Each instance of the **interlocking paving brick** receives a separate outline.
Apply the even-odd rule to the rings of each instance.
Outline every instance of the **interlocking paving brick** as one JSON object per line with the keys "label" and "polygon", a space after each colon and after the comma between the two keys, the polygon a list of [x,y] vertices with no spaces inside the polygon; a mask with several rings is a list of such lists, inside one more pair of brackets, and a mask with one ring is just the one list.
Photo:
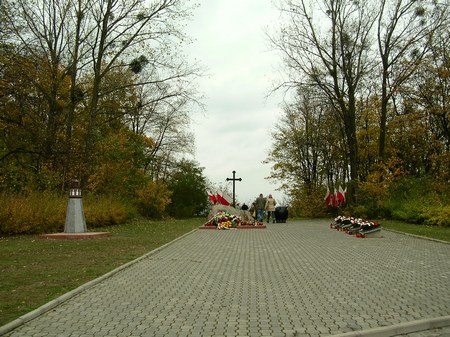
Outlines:
{"label": "interlocking paving brick", "polygon": [[257,337],[270,336],[323,336],[385,326],[447,315],[450,311],[450,245],[383,230],[383,238],[360,239],[329,228],[329,220],[306,220],[279,224],[269,224],[265,230],[198,230],[128,266],[47,312],[9,332],[6,336],[70,336],[73,332],[77,336],[245,336]]}

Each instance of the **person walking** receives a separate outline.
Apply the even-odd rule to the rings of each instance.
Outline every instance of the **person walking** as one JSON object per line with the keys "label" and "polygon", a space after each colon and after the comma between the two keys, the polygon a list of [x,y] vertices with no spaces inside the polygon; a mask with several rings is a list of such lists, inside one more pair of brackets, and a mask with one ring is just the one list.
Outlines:
{"label": "person walking", "polygon": [[256,210],[256,215],[257,221],[261,222],[262,223],[264,219],[264,211],[266,203],[266,198],[264,198],[262,193],[260,193],[258,198],[254,202]]}
{"label": "person walking", "polygon": [[275,215],[275,211],[276,201],[272,196],[270,193],[268,197],[266,200],[265,207],[266,212],[267,210],[267,221],[269,224],[270,218],[271,216],[274,224],[276,222]]}

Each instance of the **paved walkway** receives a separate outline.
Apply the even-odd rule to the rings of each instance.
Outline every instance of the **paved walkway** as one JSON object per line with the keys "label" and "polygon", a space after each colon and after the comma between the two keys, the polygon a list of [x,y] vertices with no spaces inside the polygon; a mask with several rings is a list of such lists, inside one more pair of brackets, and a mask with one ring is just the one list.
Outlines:
{"label": "paved walkway", "polygon": [[[37,317],[6,333],[6,336],[91,336],[127,336],[196,336],[249,336],[253,337],[272,336],[326,336],[346,333],[355,336],[364,331],[374,331],[450,315],[450,248],[449,244],[383,231],[383,238],[360,239],[329,228],[329,221],[320,220],[271,224],[265,229],[231,230],[197,230],[100,279],[94,281],[58,301],[63,303],[46,312],[41,308]],[[415,337],[436,336],[436,331],[449,334],[447,327],[410,335]],[[397,336],[406,331],[396,329]],[[381,335],[393,335],[392,331]]]}

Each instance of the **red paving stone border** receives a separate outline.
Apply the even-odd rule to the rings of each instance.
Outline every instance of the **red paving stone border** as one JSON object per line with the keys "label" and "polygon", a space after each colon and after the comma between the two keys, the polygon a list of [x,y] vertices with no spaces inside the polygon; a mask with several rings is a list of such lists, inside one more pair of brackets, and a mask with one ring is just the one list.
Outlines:
{"label": "red paving stone border", "polygon": [[63,239],[67,240],[88,239],[93,239],[109,237],[111,236],[111,232],[87,232],[85,233],[63,233],[43,234],[39,236],[39,237],[43,239]]}

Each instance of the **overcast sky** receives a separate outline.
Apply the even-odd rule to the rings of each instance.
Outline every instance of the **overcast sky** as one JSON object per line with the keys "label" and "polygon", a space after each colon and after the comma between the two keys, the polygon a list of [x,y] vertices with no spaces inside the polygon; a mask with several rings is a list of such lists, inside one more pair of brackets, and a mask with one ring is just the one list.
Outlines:
{"label": "overcast sky", "polygon": [[236,182],[236,198],[240,203],[253,201],[261,192],[265,195],[270,193],[282,203],[283,197],[276,184],[265,179],[270,173],[270,165],[262,163],[271,147],[271,132],[280,114],[280,95],[266,98],[280,63],[280,56],[271,51],[264,32],[266,28],[272,29],[276,26],[279,13],[270,0],[200,0],[201,6],[195,10],[193,20],[188,24],[187,32],[194,40],[187,51],[190,58],[198,60],[206,69],[208,76],[200,80],[200,91],[205,94],[206,114],[197,114],[192,127],[195,134],[196,149],[195,158],[204,169],[204,174],[212,183],[228,187],[232,192],[232,182],[226,182],[226,178],[232,178],[232,171],[236,170],[236,178],[242,178],[242,182]]}

